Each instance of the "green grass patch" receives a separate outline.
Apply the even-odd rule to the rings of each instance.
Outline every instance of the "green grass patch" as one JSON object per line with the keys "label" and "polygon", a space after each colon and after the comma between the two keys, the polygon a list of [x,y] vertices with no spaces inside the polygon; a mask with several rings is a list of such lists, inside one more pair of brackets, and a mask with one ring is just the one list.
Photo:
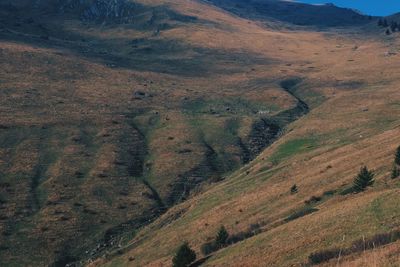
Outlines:
{"label": "green grass patch", "polygon": [[238,97],[228,97],[221,99],[208,99],[200,98],[185,102],[182,106],[183,110],[189,114],[193,114],[234,115],[246,115],[258,113],[260,111],[264,111],[275,112],[280,110],[279,106],[273,103],[269,103],[267,104],[258,102],[250,101],[246,99]]}
{"label": "green grass patch", "polygon": [[236,117],[232,118],[231,118],[227,120],[226,119],[225,126],[226,131],[232,135],[237,136],[241,125],[240,119]]}
{"label": "green grass patch", "polygon": [[275,152],[269,159],[271,161],[275,163],[277,163],[291,156],[302,153],[310,151],[316,148],[317,147],[317,143],[315,139],[307,138],[303,139],[297,139],[291,140],[279,146],[277,150]]}
{"label": "green grass patch", "polygon": [[199,142],[206,144],[211,147],[215,151],[214,158],[212,161],[217,169],[225,173],[231,171],[239,166],[239,162],[235,159],[235,155],[226,148],[236,147],[238,143],[238,138],[237,133],[241,123],[240,118],[224,118],[207,115],[195,115],[188,118],[188,122],[193,131],[198,137]]}

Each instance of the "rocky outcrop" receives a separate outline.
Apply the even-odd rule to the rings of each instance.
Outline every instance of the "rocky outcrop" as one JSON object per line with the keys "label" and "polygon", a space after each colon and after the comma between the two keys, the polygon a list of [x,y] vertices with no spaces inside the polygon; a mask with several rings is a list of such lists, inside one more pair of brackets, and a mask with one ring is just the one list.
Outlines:
{"label": "rocky outcrop", "polygon": [[121,23],[129,23],[134,21],[137,6],[135,3],[125,0],[96,0],[92,1],[84,0],[70,0],[69,3],[64,4],[60,7],[63,9],[68,8],[81,8],[82,10],[80,15],[82,20],[88,21],[92,21],[103,22],[109,21]]}
{"label": "rocky outcrop", "polygon": [[249,161],[255,158],[259,153],[276,140],[281,130],[281,128],[278,123],[277,123],[272,120],[270,120],[263,118],[253,123],[252,129],[248,138],[247,144],[247,148],[249,152]]}
{"label": "rocky outcrop", "polygon": [[81,19],[85,21],[105,22],[110,21],[120,23],[131,23],[134,19],[139,8],[139,5],[133,2],[125,0],[70,0],[66,1],[59,1],[59,10],[63,12],[67,12],[70,10],[75,10],[79,11]]}
{"label": "rocky outcrop", "polygon": [[246,156],[244,163],[246,163],[254,158],[277,139],[278,139],[282,131],[285,126],[303,116],[309,112],[309,106],[300,98],[296,95],[295,91],[302,79],[296,77],[283,80],[280,84],[281,88],[291,95],[297,102],[294,107],[283,111],[270,118],[262,118],[259,120],[254,122],[246,143],[240,142],[243,151]]}
{"label": "rocky outcrop", "polygon": [[84,22],[119,24],[134,24],[141,27],[148,26],[154,26],[160,28],[168,28],[167,22],[182,22],[189,23],[197,20],[196,17],[184,15],[176,12],[163,5],[159,6],[149,6],[135,1],[125,0],[39,0],[35,0],[26,5],[15,5],[12,3],[0,3],[3,9],[15,10],[13,12],[28,10],[33,14],[35,10],[41,13],[51,14],[55,15],[60,14],[70,14],[77,17]]}

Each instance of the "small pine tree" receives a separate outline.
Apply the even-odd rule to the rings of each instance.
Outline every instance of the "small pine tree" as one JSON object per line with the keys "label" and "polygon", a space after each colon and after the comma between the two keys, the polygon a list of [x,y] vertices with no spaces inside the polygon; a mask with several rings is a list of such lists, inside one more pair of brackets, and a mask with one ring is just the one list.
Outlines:
{"label": "small pine tree", "polygon": [[353,188],[355,192],[360,192],[365,190],[367,186],[372,186],[374,182],[374,174],[371,170],[370,172],[366,166],[365,166],[361,168],[359,173],[355,179],[353,184]]}
{"label": "small pine tree", "polygon": [[291,188],[290,190],[291,194],[296,194],[298,192],[298,188],[296,184],[294,184]]}
{"label": "small pine tree", "polygon": [[399,146],[396,151],[395,156],[395,163],[396,165],[400,165],[400,146]]}
{"label": "small pine tree", "polygon": [[173,259],[172,258],[173,267],[186,267],[196,259],[196,255],[194,251],[190,248],[188,243],[186,242],[180,246]]}
{"label": "small pine tree", "polygon": [[215,239],[215,243],[216,247],[221,248],[227,244],[227,241],[229,237],[229,234],[224,226],[221,226],[219,230]]}
{"label": "small pine tree", "polygon": [[390,35],[391,33],[389,29],[386,29],[385,33],[386,35]]}
{"label": "small pine tree", "polygon": [[399,177],[400,175],[400,169],[395,165],[394,164],[391,174],[391,178],[394,179]]}

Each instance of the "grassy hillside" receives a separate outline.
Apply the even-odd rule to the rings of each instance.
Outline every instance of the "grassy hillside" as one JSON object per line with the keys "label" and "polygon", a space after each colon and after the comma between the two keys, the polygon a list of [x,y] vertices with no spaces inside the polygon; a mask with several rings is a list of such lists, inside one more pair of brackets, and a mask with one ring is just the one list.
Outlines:
{"label": "grassy hillside", "polygon": [[[354,241],[372,238],[377,234],[387,233],[399,227],[397,209],[398,181],[390,178],[395,149],[400,143],[398,136],[398,91],[396,86],[398,61],[395,54],[388,55],[387,51],[397,49],[396,35],[386,38],[382,34],[373,39],[367,39],[361,35],[345,35],[338,33],[282,32],[276,33],[263,29],[251,31],[256,27],[243,21],[241,25],[247,34],[243,45],[287,62],[280,71],[303,79],[293,90],[311,107],[310,113],[289,126],[282,137],[253,161],[242,168],[188,201],[173,208],[149,226],[143,228],[129,244],[97,261],[96,265],[115,266],[168,266],[177,247],[185,240],[195,249],[199,258],[203,257],[199,247],[212,239],[221,225],[225,225],[232,236],[243,237],[250,232],[252,236],[218,251],[205,261],[202,266],[297,266],[308,263],[310,254],[327,249],[351,247]],[[353,264],[376,266],[382,263],[395,262],[396,242],[385,247],[353,253],[340,259],[339,263],[349,267]],[[376,184],[363,193],[355,194],[343,194],[350,186],[359,169],[365,164],[376,173]],[[296,183],[299,189],[298,194],[290,194],[290,187]],[[337,259],[332,259],[332,265],[337,265]],[[376,261],[367,261],[373,257]]]}
{"label": "grassy hillside", "polygon": [[[86,7],[72,5],[62,11],[51,2],[43,2],[38,6],[24,6],[33,2],[14,2],[2,2],[0,27],[0,78],[1,82],[0,151],[1,246],[0,259],[9,266],[52,264],[62,266],[69,262],[97,257],[131,239],[139,228],[151,222],[171,206],[186,199],[203,185],[221,180],[224,174],[231,172],[252,159],[277,137],[281,128],[293,119],[281,112],[294,109],[299,101],[279,85],[289,74],[280,74],[279,66],[287,64],[272,56],[258,53],[257,47],[242,47],[241,42],[247,42],[245,36],[236,39],[242,32],[241,27],[244,23],[209,6],[195,2],[187,3],[136,3],[134,21],[129,23],[102,16],[89,21],[81,13]],[[228,35],[232,44],[221,45]],[[262,32],[257,26],[251,25],[253,29]],[[207,12],[215,13],[210,17],[205,16]],[[187,10],[201,10],[200,14]],[[271,36],[280,34],[267,32]]]}
{"label": "grassy hillside", "polygon": [[[400,143],[399,135],[397,75],[390,70],[396,68],[397,60],[383,56],[387,46],[378,43],[359,44],[363,57],[360,61],[374,58],[375,65],[362,70],[360,66],[369,66],[362,64],[352,70],[351,64],[336,58],[337,65],[343,64],[346,68],[331,68],[323,75],[316,74],[314,83],[320,85],[318,77],[334,72],[337,79],[352,71],[368,72],[369,76],[363,76],[362,85],[343,88],[336,86],[320,87],[320,91],[328,100],[312,110],[309,114],[291,125],[284,136],[255,160],[204,193],[173,209],[151,225],[143,229],[124,251],[124,256],[110,256],[108,266],[155,266],[168,265],[175,250],[183,240],[187,240],[200,256],[201,245],[213,238],[219,226],[224,224],[232,235],[237,235],[241,232],[255,231],[255,235],[216,252],[205,262],[203,266],[298,266],[307,262],[310,254],[326,249],[351,247],[352,242],[397,229],[399,225],[398,202],[399,182],[390,178],[395,149]],[[344,257],[339,262],[347,266],[388,266],[396,261],[396,244],[385,247]],[[366,165],[376,173],[376,184],[365,192],[357,194],[341,194],[348,188],[362,165]],[[311,214],[296,218],[299,211],[312,208],[316,210]],[[297,184],[299,192],[293,195],[290,191],[292,184]],[[352,46],[344,42],[349,54]],[[314,196],[318,200],[305,203]],[[336,266],[338,259],[334,259],[331,264]]]}
{"label": "grassy hillside", "polygon": [[[0,224],[0,259],[8,266],[62,266],[74,262],[113,266],[168,266],[177,246],[187,239],[200,258],[200,246],[211,239],[222,223],[232,235],[250,231],[258,234],[214,253],[203,266],[286,266],[305,263],[309,254],[322,249],[350,245],[356,239],[395,229],[398,223],[396,208],[398,181],[389,179],[394,150],[399,143],[398,133],[397,50],[396,34],[387,37],[383,34],[373,37],[351,32],[360,28],[349,28],[346,32],[301,30],[275,30],[252,20],[240,18],[204,1],[109,1],[68,1],[61,6],[52,1],[40,1],[33,7],[31,1],[4,1],[0,10]],[[365,193],[341,195],[364,163],[376,172],[376,185]],[[384,261],[393,259],[387,254],[397,250],[395,243],[378,251]],[[361,261],[357,255],[346,255],[342,262]],[[311,196],[322,197],[317,203],[304,204]],[[289,188],[296,183],[300,191],[292,196]],[[106,13],[88,12],[93,5]],[[304,210],[313,214],[299,217]]]}

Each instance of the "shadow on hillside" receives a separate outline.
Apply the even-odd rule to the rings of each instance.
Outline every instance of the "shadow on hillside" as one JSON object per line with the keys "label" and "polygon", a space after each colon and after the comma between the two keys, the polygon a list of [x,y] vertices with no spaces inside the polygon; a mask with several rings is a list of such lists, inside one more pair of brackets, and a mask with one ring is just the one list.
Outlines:
{"label": "shadow on hillside", "polygon": [[[159,37],[152,37],[144,39],[108,39],[94,38],[84,41],[65,41],[49,36],[49,38],[37,35],[26,35],[6,30],[0,33],[0,39],[4,41],[9,41],[31,45],[35,47],[60,49],[67,50],[78,56],[90,61],[102,64],[112,68],[122,68],[143,71],[147,71],[192,77],[198,77],[205,76],[216,73],[223,74],[231,74],[244,71],[244,65],[268,65],[272,63],[276,63],[276,60],[268,59],[263,56],[253,53],[235,50],[224,50],[193,46],[185,43],[179,40],[167,39],[162,39]],[[82,35],[81,39],[86,38]]]}
{"label": "shadow on hillside", "polygon": [[[113,68],[122,68],[143,71],[147,71],[192,77],[206,76],[214,73],[229,74],[243,71],[243,65],[255,64],[264,65],[270,64],[272,60],[260,55],[240,50],[228,50],[216,49],[194,46],[177,39],[162,38],[162,31],[192,24],[216,26],[214,22],[205,21],[189,16],[180,14],[164,6],[152,8],[144,6],[139,6],[140,14],[143,18],[135,18],[136,22],[128,23],[121,23],[111,22],[107,24],[102,24],[95,20],[91,22],[81,22],[82,33],[73,32],[65,27],[63,19],[68,18],[68,13],[60,19],[52,15],[42,18],[26,18],[21,12],[10,9],[6,12],[10,16],[0,20],[0,40],[28,44],[35,47],[67,50],[78,56],[94,62],[103,64]],[[141,31],[147,37],[143,38],[127,37],[114,38],[111,34],[124,29],[132,29]],[[102,37],[89,34],[94,29],[104,30]],[[73,19],[77,22],[77,15]]]}

